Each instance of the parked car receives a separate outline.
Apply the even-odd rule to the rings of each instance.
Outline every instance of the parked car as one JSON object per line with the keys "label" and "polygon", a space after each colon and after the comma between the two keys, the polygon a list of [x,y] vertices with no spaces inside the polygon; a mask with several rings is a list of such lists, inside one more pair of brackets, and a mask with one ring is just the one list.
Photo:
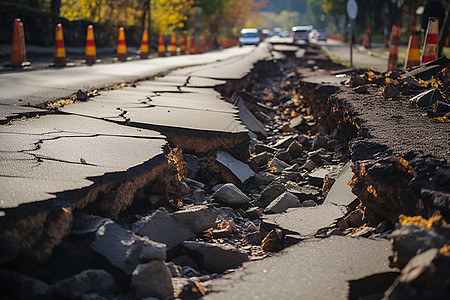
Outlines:
{"label": "parked car", "polygon": [[239,39],[239,46],[246,45],[257,45],[259,44],[261,40],[258,30],[255,28],[245,28],[241,30],[241,33]]}
{"label": "parked car", "polygon": [[274,28],[273,31],[273,32],[275,36],[280,36],[281,38],[283,30],[282,29],[277,27],[278,28]]}
{"label": "parked car", "polygon": [[322,29],[317,29],[315,33],[314,38],[315,39],[318,41],[327,41],[328,35],[327,31]]}
{"label": "parked car", "polygon": [[272,36],[273,35],[272,31],[271,31],[267,29],[263,29],[262,31],[261,29],[261,35],[260,35],[262,40],[266,39],[267,38]]}
{"label": "parked car", "polygon": [[309,35],[309,34],[313,29],[313,27],[311,26],[296,26],[292,27],[293,38],[293,42],[300,41],[298,40],[308,41]]}

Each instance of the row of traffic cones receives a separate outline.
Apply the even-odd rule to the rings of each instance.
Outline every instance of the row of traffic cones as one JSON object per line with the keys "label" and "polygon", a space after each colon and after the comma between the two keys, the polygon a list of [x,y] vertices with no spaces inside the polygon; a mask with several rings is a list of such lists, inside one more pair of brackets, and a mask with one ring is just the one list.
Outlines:
{"label": "row of traffic cones", "polygon": [[[16,19],[14,24],[13,39],[10,62],[10,66],[15,67],[22,67],[30,64],[26,60],[26,52],[23,25],[20,19]],[[67,63],[66,53],[65,49],[62,24],[57,24],[55,34],[54,66],[65,66]],[[179,45],[181,55],[185,53],[194,54],[203,53],[205,46],[203,39],[196,41],[195,35],[191,33],[188,44],[187,32],[180,36]],[[97,61],[97,57],[94,36],[94,29],[92,25],[88,25],[85,52],[85,63],[92,64]],[[117,58],[122,61],[127,60],[127,48],[125,40],[125,31],[123,27],[119,27],[119,34],[117,52]],[[144,29],[140,51],[140,57],[144,59],[148,58],[149,51],[148,36],[148,31]],[[164,36],[161,31],[159,38],[158,51],[158,56],[166,56],[166,48],[164,42]],[[170,51],[170,55],[178,55],[176,33],[172,33]]]}
{"label": "row of traffic cones", "polygon": [[[11,49],[10,64],[11,67],[23,67],[30,64],[26,58],[26,51],[23,24],[20,19],[16,19],[14,23],[12,45]],[[57,24],[55,32],[54,66],[65,66],[67,62],[63,33],[62,24]],[[94,64],[97,60],[96,50],[94,36],[94,29],[92,25],[89,25],[87,31],[85,54],[85,62],[88,64]],[[127,60],[127,49],[125,41],[125,34],[124,29],[122,26],[119,30],[119,38],[117,50],[117,58],[120,60]],[[140,48],[140,58],[148,58],[149,51],[148,38],[148,31],[144,30],[141,47]]]}
{"label": "row of traffic cones", "polygon": [[[201,41],[197,48],[196,43],[195,36],[191,34],[189,40],[189,48],[188,43],[187,33],[184,34],[180,36],[179,42],[179,46],[180,54],[186,54],[184,53],[195,54],[202,53],[203,51]],[[160,32],[159,37],[158,48],[157,52],[160,57],[166,56],[166,49],[164,40],[164,36],[163,32]],[[172,32],[171,39],[170,49],[169,53],[173,56],[178,54],[177,47],[177,41],[176,34]]]}

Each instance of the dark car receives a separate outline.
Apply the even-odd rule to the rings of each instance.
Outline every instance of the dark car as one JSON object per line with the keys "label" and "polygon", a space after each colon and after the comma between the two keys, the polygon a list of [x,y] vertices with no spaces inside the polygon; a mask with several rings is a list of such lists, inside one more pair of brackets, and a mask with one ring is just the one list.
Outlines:
{"label": "dark car", "polygon": [[308,41],[309,35],[309,34],[313,28],[312,26],[293,26],[292,29],[293,42],[295,43],[295,42],[300,40],[304,41]]}

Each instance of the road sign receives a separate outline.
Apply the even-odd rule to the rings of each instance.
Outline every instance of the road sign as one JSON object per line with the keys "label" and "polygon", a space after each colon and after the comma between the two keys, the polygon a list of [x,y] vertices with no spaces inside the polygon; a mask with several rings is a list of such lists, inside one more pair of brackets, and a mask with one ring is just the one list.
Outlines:
{"label": "road sign", "polygon": [[357,2],[356,4],[355,0],[348,0],[347,5],[347,13],[350,19],[354,20],[354,18],[355,20],[358,12]]}

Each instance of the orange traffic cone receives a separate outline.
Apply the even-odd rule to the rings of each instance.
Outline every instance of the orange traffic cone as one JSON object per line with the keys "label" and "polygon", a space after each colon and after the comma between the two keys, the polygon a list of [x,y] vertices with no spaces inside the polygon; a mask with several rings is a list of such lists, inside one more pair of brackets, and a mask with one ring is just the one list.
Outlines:
{"label": "orange traffic cone", "polygon": [[23,28],[23,24],[20,19],[15,19],[13,30],[13,35],[11,51],[10,62],[10,66],[15,67],[22,67],[30,64],[26,60],[26,52],[24,34]]}
{"label": "orange traffic cone", "polygon": [[117,58],[122,61],[125,61],[127,58],[127,49],[125,41],[125,34],[124,29],[125,28],[121,27],[119,29],[119,36],[117,52]]}
{"label": "orange traffic cone", "polygon": [[412,67],[420,65],[420,59],[419,44],[418,39],[416,33],[413,33],[410,37],[408,46],[408,50],[406,59],[405,64],[405,70],[406,70]]}
{"label": "orange traffic cone", "polygon": [[189,50],[188,48],[189,54],[195,54],[196,54],[196,52],[195,37],[191,32],[190,36],[189,45]]}
{"label": "orange traffic cone", "polygon": [[429,18],[425,40],[423,50],[422,63],[424,63],[436,60],[438,55],[437,53],[438,45],[439,20],[440,19],[434,18]]}
{"label": "orange traffic cone", "polygon": [[55,38],[54,62],[54,66],[65,66],[66,64],[66,54],[64,44],[63,34],[62,25],[60,22],[56,27]]}
{"label": "orange traffic cone", "polygon": [[148,30],[145,29],[143,32],[142,39],[142,41],[140,49],[140,57],[141,59],[145,59],[148,58],[149,51],[148,38]]}
{"label": "orange traffic cone", "polygon": [[184,32],[183,33],[180,37],[180,42],[179,40],[180,46],[180,52],[181,54],[185,54],[187,49],[187,34],[188,33]]}
{"label": "orange traffic cone", "polygon": [[158,56],[162,57],[165,56],[166,56],[166,51],[165,47],[164,38],[163,32],[160,32],[159,39],[158,48],[157,53],[158,51]]}
{"label": "orange traffic cone", "polygon": [[199,40],[197,53],[201,54],[202,53],[204,52],[205,46],[204,40],[202,36],[200,36]]}
{"label": "orange traffic cone", "polygon": [[400,40],[400,27],[396,25],[393,25],[392,30],[392,34],[390,52],[388,63],[388,71],[396,70],[397,68],[398,54],[398,48]]}
{"label": "orange traffic cone", "polygon": [[174,33],[172,33],[171,38],[171,43],[170,54],[173,56],[177,55],[177,51],[176,38],[176,34]]}
{"label": "orange traffic cone", "polygon": [[96,49],[95,45],[94,36],[93,25],[89,25],[87,31],[86,45],[85,52],[85,62],[88,64],[96,63],[95,62],[97,58],[96,55]]}

